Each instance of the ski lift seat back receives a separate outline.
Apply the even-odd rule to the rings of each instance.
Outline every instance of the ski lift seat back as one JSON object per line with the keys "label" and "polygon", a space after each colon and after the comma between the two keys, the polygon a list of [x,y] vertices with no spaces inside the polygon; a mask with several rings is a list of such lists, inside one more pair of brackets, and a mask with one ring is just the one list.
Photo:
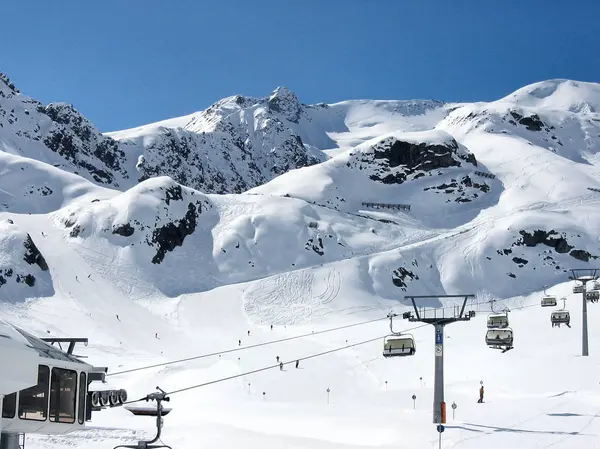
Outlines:
{"label": "ski lift seat back", "polygon": [[569,324],[570,322],[570,315],[569,311],[565,310],[558,310],[560,311],[555,311],[551,313],[551,322],[554,324]]}
{"label": "ski lift seat back", "polygon": [[390,357],[411,356],[415,354],[416,350],[416,346],[414,338],[408,334],[402,335],[390,335],[384,339],[383,357]]}
{"label": "ski lift seat back", "polygon": [[509,326],[509,322],[508,318],[506,314],[489,314],[487,321],[487,325],[488,329],[505,328]]}
{"label": "ski lift seat back", "polygon": [[502,329],[489,329],[486,334],[485,340],[487,345],[493,348],[505,348],[507,349],[513,346],[514,337],[512,329],[508,328]]}
{"label": "ski lift seat back", "polygon": [[555,296],[544,296],[541,301],[541,306],[544,307],[555,307],[557,304],[557,300]]}

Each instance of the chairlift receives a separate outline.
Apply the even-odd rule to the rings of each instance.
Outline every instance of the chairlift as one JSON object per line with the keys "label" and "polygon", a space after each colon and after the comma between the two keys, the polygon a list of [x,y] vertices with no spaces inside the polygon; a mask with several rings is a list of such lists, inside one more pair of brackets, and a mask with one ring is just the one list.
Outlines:
{"label": "chairlift", "polygon": [[508,318],[506,314],[489,314],[487,320],[487,328],[492,329],[505,328],[509,326],[509,322]]}
{"label": "chairlift", "polygon": [[414,338],[411,334],[405,334],[398,332],[394,332],[393,327],[393,317],[397,315],[390,312],[388,316],[390,320],[390,330],[391,334],[385,337],[384,340],[383,357],[392,357],[411,356],[415,354],[416,350],[416,346]]}
{"label": "chairlift", "polygon": [[552,327],[556,326],[560,327],[561,324],[566,324],[569,328],[570,326],[570,315],[569,311],[565,310],[560,310],[556,311],[551,312],[551,319]]}
{"label": "chairlift", "polygon": [[573,287],[573,293],[576,294],[584,293],[585,291],[585,287],[582,283],[581,285],[578,284]]}
{"label": "chairlift", "polygon": [[592,288],[592,290],[597,291],[599,291],[600,289],[600,282],[596,281],[594,281]]}
{"label": "chairlift", "polygon": [[488,346],[493,349],[500,349],[505,352],[513,348],[513,344],[514,338],[512,329],[508,328],[502,329],[488,329],[486,334],[485,341]]}
{"label": "chairlift", "polygon": [[586,300],[592,302],[598,302],[598,301],[600,298],[600,291],[594,290],[588,292],[586,292],[585,295]]}
{"label": "chairlift", "polygon": [[408,334],[403,334],[399,336],[393,335],[385,337],[384,341],[384,345],[383,356],[386,357],[411,356],[415,354],[416,350],[415,340],[412,335]]}
{"label": "chairlift", "polygon": [[[153,449],[164,448],[171,449],[171,447],[163,443],[162,444],[161,436],[163,424],[162,417],[170,412],[170,409],[163,408],[162,401],[169,402],[170,398],[168,397],[166,392],[158,387],[155,388],[160,391],[146,395],[146,401],[156,401],[156,408],[151,411],[147,406],[143,412],[136,413],[137,410],[127,409],[138,416],[155,416],[157,432],[155,437],[151,440],[143,441],[138,441],[137,444],[131,445],[117,445],[114,449],[122,448],[133,449]],[[160,441],[161,444],[156,443]]]}
{"label": "chairlift", "polygon": [[544,296],[541,301],[541,306],[544,307],[555,307],[557,304],[557,300],[555,296]]}

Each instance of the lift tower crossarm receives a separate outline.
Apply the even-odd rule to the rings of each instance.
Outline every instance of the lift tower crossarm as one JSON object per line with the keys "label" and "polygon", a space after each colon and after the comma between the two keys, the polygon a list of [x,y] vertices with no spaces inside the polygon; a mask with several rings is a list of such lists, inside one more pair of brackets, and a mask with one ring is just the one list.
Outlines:
{"label": "lift tower crossarm", "polygon": [[[466,305],[468,300],[476,297],[472,294],[464,294],[460,295],[445,295],[423,296],[405,296],[405,299],[411,300],[416,316],[408,313],[403,316],[411,322],[421,322],[434,325],[435,329],[435,363],[433,417],[433,422],[437,424],[445,423],[444,381],[444,371],[443,358],[444,354],[443,345],[443,339],[444,327],[449,324],[460,321],[468,321],[474,316],[474,312],[470,311],[465,314]],[[437,316],[437,309],[433,308],[433,316],[429,317],[427,313],[427,309],[423,309],[423,314],[419,313],[417,302],[420,300],[427,300],[429,299],[462,299],[462,305],[458,308],[453,308],[453,312],[451,316]]]}

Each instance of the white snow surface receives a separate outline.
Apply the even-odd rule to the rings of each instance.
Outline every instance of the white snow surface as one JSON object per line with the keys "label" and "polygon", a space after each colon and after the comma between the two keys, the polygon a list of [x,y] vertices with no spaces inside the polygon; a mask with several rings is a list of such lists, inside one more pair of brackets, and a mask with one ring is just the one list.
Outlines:
{"label": "white snow surface", "polygon": [[[390,332],[386,319],[321,335],[318,331],[411,310],[403,296],[472,293],[476,318],[445,328],[446,404],[458,404],[454,417],[450,407],[442,447],[460,449],[521,447],[567,449],[600,447],[600,344],[598,304],[589,304],[590,357],[581,357],[581,296],[572,294],[569,268],[595,268],[600,251],[600,204],[599,181],[600,122],[597,84],[554,79],[523,88],[497,102],[450,105],[434,101],[350,101],[327,105],[302,105],[290,90],[281,88],[265,99],[229,98],[200,113],[110,135],[124,144],[122,167],[133,165],[160,132],[206,134],[221,122],[255,124],[276,118],[323,162],[275,176],[272,181],[240,194],[215,194],[197,190],[160,174],[139,182],[118,172],[106,183],[55,156],[38,158],[30,146],[20,153],[10,141],[0,141],[0,275],[8,269],[36,277],[33,286],[11,279],[0,287],[0,317],[37,335],[88,336],[91,344],[78,350],[95,366],[109,366],[109,373],[217,351],[222,355],[109,377],[110,386],[128,389],[130,399],[143,396],[159,386],[169,391],[241,374],[237,378],[171,395],[162,440],[175,448],[370,448],[436,448],[438,435],[432,420],[434,346],[433,328],[397,319],[396,328],[409,330],[417,341],[415,357],[383,359],[383,336]],[[27,448],[109,448],[153,435],[154,419],[134,417],[123,408],[95,412],[87,430],[63,436],[28,435]],[[486,347],[484,339],[491,298],[510,309],[510,323],[515,335],[515,348],[504,354]],[[572,327],[551,328],[548,308],[539,307],[544,285],[547,293],[566,298]],[[48,270],[26,258],[28,236],[45,260]],[[303,334],[307,337],[250,349],[246,346]],[[362,203],[407,204],[411,210],[376,208]],[[252,145],[270,146],[269,133],[256,132]],[[480,380],[486,387],[485,404],[476,404]],[[0,81],[3,96],[16,101],[14,92]],[[426,305],[438,308],[457,304],[432,300]],[[296,370],[294,360],[326,352],[322,356],[301,360]],[[276,355],[286,364],[282,372],[276,364]]]}

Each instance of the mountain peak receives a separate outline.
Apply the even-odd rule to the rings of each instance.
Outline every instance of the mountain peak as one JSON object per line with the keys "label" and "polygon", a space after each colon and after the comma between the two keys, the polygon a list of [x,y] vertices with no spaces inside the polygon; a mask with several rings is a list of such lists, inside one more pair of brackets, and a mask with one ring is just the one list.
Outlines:
{"label": "mountain peak", "polygon": [[0,73],[0,88],[1,88],[3,83],[8,89],[9,89],[10,93],[17,94],[21,93],[20,92],[10,80],[7,75],[1,72]]}
{"label": "mountain peak", "polygon": [[523,106],[548,109],[563,110],[578,113],[587,113],[600,111],[600,83],[584,82],[566,79],[552,79],[531,84],[523,87],[503,98],[499,101],[510,101],[515,102]]}
{"label": "mountain peak", "polygon": [[302,105],[295,93],[290,90],[286,87],[280,86],[273,91],[269,97],[268,102],[269,108],[274,111],[280,113],[288,120],[297,124],[300,118]]}

